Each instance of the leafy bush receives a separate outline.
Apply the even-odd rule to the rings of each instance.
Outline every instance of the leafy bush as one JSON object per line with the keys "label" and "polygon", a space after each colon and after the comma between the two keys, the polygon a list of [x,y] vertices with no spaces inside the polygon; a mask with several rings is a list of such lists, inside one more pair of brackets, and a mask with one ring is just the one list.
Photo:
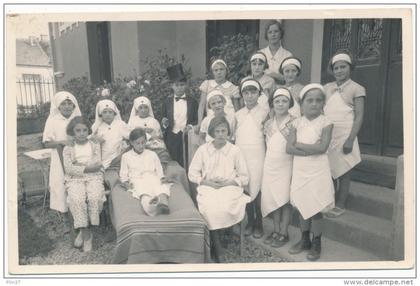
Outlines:
{"label": "leafy bush", "polygon": [[210,49],[211,60],[218,58],[222,59],[227,63],[229,71],[227,77],[228,80],[237,85],[239,85],[241,79],[248,75],[249,71],[250,71],[249,60],[251,56],[256,50],[255,40],[251,36],[240,34],[230,36],[223,36],[217,46]]}
{"label": "leafy bush", "polygon": [[[127,122],[129,118],[134,99],[140,96],[147,96],[151,101],[155,117],[161,119],[161,106],[164,99],[173,93],[172,92],[166,69],[170,66],[182,62],[187,78],[191,78],[191,70],[188,66],[187,61],[183,55],[178,62],[175,58],[168,56],[164,51],[159,50],[157,56],[147,57],[143,63],[145,71],[139,74],[135,71],[133,77],[118,77],[111,83],[104,82],[101,86],[97,87],[91,85],[86,77],[72,79],[63,85],[63,89],[74,94],[79,104],[82,114],[93,124],[95,116],[95,107],[97,102],[102,99],[110,99],[114,101],[119,109],[123,120]],[[197,78],[190,80],[188,93],[198,100],[200,93],[198,87],[204,79]]]}

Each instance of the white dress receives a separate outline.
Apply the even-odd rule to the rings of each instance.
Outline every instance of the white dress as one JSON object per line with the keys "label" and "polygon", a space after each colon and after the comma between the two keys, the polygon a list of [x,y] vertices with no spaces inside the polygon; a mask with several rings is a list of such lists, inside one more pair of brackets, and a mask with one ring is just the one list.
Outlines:
{"label": "white dress", "polygon": [[112,161],[114,159],[120,155],[123,151],[124,146],[122,145],[124,139],[128,139],[129,134],[129,130],[127,124],[121,120],[115,120],[110,124],[103,122],[98,126],[97,132],[97,136],[101,137],[104,141],[101,145],[102,163],[105,169],[107,169]]}
{"label": "white dress", "polygon": [[[243,191],[243,187],[248,184],[248,173],[245,160],[239,148],[231,143],[227,142],[225,146],[220,149],[216,149],[211,141],[199,147],[195,154],[190,166],[188,175],[191,182],[198,184],[197,191],[197,197],[198,209],[205,219],[210,230],[212,230],[229,227],[241,221],[245,215],[245,208],[250,199]],[[204,185],[200,185],[203,179],[211,180],[215,179],[230,180],[234,180],[239,186],[228,186],[217,189]]]}
{"label": "white dress", "polygon": [[289,128],[285,125],[295,118],[289,115],[281,121],[283,122],[278,123],[275,118],[268,120],[265,124],[265,130],[267,149],[264,164],[261,192],[261,208],[263,217],[276,210],[290,201],[290,187],[292,174],[293,156],[286,153],[287,135],[288,137]]}
{"label": "white dress", "polygon": [[[200,133],[206,133],[205,141],[208,142],[212,141],[214,138],[211,137],[208,132],[209,125],[211,121],[215,116],[213,115],[209,115],[205,117],[201,123],[200,128]],[[227,120],[229,124],[230,130],[232,135],[234,131],[235,118],[234,114],[226,114],[225,117]]]}
{"label": "white dress", "polygon": [[[226,103],[224,109],[225,113],[233,115],[235,112],[233,104],[233,98],[237,99],[240,98],[238,86],[235,85],[229,81],[224,82],[224,83],[219,85],[214,79],[210,80],[205,80],[199,87],[200,91],[208,95],[211,91],[216,90],[220,90],[223,94],[226,100]],[[207,115],[212,115],[215,113],[210,109],[206,103],[206,109]],[[207,102],[208,103],[208,99]]]}
{"label": "white dress", "polygon": [[133,188],[128,191],[132,192],[134,197],[139,199],[142,195],[146,195],[153,197],[162,193],[169,194],[170,184],[161,184],[160,179],[164,176],[162,167],[159,159],[155,152],[146,149],[140,154],[136,153],[133,149],[123,154],[121,161],[120,178],[121,182],[129,182],[133,184]]}
{"label": "white dress", "polygon": [[266,71],[270,73],[279,73],[279,68],[282,62],[285,58],[293,56],[292,55],[292,53],[281,46],[279,48],[274,55],[273,55],[270,50],[268,45],[266,48],[260,50],[261,52],[265,54],[269,67]]}
{"label": "white dress", "polygon": [[[297,208],[305,220],[320,212],[325,212],[334,207],[334,188],[329,165],[328,156],[325,152],[324,154],[308,156],[294,156],[293,161],[293,172],[290,198],[291,204]],[[297,129],[297,142],[307,144],[315,144],[320,140],[323,128],[332,124],[324,115],[321,115],[311,121],[303,116],[292,122],[293,126]]]}
{"label": "white dress", "polygon": [[[50,208],[64,213],[68,211],[67,197],[67,193],[65,189],[64,180],[64,173],[63,166],[58,153],[57,149],[52,149],[51,154],[51,160],[49,174],[50,207]],[[56,141],[62,141],[68,139],[66,132],[67,125],[74,116],[67,118],[64,117],[60,114],[56,114],[55,116],[49,117],[46,122],[43,134],[43,143],[47,142]]]}
{"label": "white dress", "polygon": [[162,134],[159,122],[153,117],[151,116],[145,118],[141,118],[137,116],[130,118],[128,125],[131,130],[137,128],[151,129],[154,131],[148,135],[155,136],[161,137]]}
{"label": "white dress", "polygon": [[339,87],[335,82],[327,84],[325,88],[327,96],[327,101],[324,110],[325,115],[332,121],[334,125],[330,147],[328,156],[330,161],[332,175],[334,179],[336,179],[348,172],[356,165],[361,162],[361,156],[357,136],[353,143],[353,148],[351,153],[347,154],[343,154],[343,146],[349,135],[353,126],[354,120],[354,111],[353,100],[357,97],[364,97],[366,93],[363,87],[349,79]]}
{"label": "white dress", "polygon": [[252,200],[254,200],[258,194],[261,188],[261,184],[265,154],[265,144],[263,132],[263,123],[267,116],[268,111],[257,104],[255,107],[250,110],[245,106],[235,114],[236,120],[235,143],[241,150],[244,155],[248,167],[250,176],[248,189]]}

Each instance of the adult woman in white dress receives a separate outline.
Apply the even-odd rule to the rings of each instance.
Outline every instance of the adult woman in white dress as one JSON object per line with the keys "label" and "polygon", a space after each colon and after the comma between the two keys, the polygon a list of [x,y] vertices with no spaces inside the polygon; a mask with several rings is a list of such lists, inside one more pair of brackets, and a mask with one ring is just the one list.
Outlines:
{"label": "adult woman in white dress", "polygon": [[264,37],[268,42],[268,46],[260,51],[265,54],[268,62],[268,68],[265,72],[268,76],[272,77],[276,82],[278,84],[283,84],[284,80],[283,76],[279,73],[279,69],[280,65],[285,58],[292,56],[292,53],[284,48],[283,48],[282,44],[282,40],[284,35],[284,30],[281,23],[275,20],[270,20],[265,27]]}

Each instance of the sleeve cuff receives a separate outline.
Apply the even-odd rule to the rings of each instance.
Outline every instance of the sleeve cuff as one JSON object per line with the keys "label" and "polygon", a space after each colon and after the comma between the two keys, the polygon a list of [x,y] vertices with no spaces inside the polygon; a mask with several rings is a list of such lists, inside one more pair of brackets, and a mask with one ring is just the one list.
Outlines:
{"label": "sleeve cuff", "polygon": [[242,187],[242,184],[240,179],[238,178],[237,177],[234,181],[236,182],[239,187]]}

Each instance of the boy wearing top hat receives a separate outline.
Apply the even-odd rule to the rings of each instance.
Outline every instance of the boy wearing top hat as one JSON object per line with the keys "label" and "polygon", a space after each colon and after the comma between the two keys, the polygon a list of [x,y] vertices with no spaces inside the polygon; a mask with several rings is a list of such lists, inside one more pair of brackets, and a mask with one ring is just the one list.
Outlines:
{"label": "boy wearing top hat", "polygon": [[[168,75],[173,90],[173,94],[164,100],[162,108],[162,122],[161,120],[164,140],[171,157],[181,165],[184,167],[184,151],[187,154],[188,147],[186,145],[183,151],[183,136],[186,136],[186,131],[194,125],[197,124],[197,114],[198,106],[196,101],[185,93],[187,86],[187,80],[182,67],[182,64],[177,64],[167,68]],[[185,142],[189,141],[185,138]]]}

